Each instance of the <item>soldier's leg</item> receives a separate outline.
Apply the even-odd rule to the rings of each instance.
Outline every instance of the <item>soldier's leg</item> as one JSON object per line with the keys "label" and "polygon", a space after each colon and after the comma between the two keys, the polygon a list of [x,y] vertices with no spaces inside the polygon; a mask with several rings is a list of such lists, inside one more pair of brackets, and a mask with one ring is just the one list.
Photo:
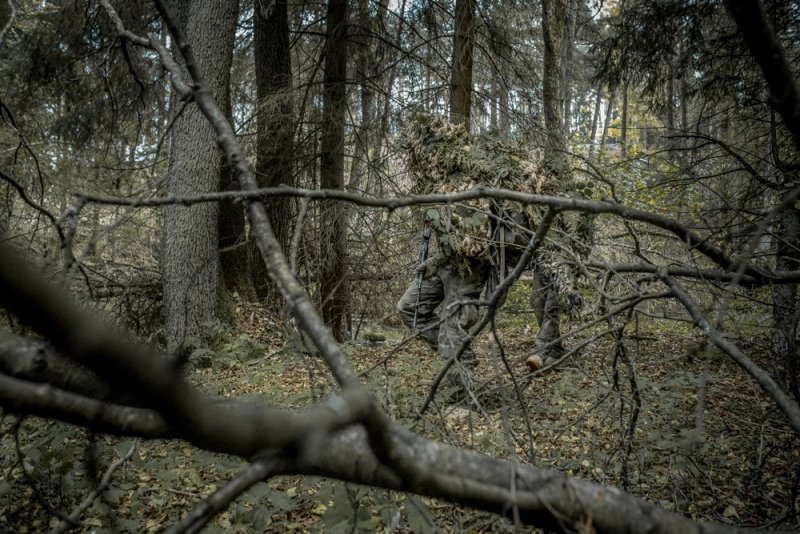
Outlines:
{"label": "soldier's leg", "polygon": [[544,283],[541,275],[538,270],[534,270],[533,275],[532,288],[530,300],[530,304],[533,311],[539,327],[541,328],[544,318],[544,311],[549,287]]}
{"label": "soldier's leg", "polygon": [[[467,302],[478,300],[487,278],[487,273],[485,269],[476,269],[472,272],[462,275],[455,268],[445,267],[440,270],[444,291],[444,299],[442,303],[442,326],[439,336],[439,352],[443,359],[447,360],[453,357],[460,346],[467,339],[470,328],[479,321],[479,310],[477,305]],[[476,364],[473,352],[468,346],[459,359],[463,364],[472,366]]]}
{"label": "soldier's leg", "polygon": [[[461,345],[469,339],[469,330],[479,321],[479,309],[477,305],[467,301],[478,301],[487,278],[487,269],[477,269],[471,273],[464,275],[459,274],[456,269],[447,268],[440,271],[443,281],[445,297],[442,306],[442,325],[439,338],[439,353],[444,362],[453,359]],[[450,387],[450,401],[457,402],[468,397],[468,391],[474,391],[473,370],[477,363],[476,356],[468,344],[452,367],[446,378],[446,385]]]}
{"label": "soldier's leg", "polygon": [[536,338],[537,351],[545,361],[561,357],[566,352],[560,340],[560,319],[561,311],[558,301],[557,289],[546,274],[540,273],[534,273],[534,285],[531,297],[531,303],[540,328]]}
{"label": "soldier's leg", "polygon": [[[428,343],[434,351],[438,351],[440,328],[440,319],[435,310],[442,301],[444,297],[443,283],[437,273],[421,281],[423,282],[419,288],[417,278],[412,282],[397,304],[397,310],[404,324],[411,329],[414,322],[415,306],[416,308],[416,331],[422,339]],[[419,302],[417,307],[418,294]]]}

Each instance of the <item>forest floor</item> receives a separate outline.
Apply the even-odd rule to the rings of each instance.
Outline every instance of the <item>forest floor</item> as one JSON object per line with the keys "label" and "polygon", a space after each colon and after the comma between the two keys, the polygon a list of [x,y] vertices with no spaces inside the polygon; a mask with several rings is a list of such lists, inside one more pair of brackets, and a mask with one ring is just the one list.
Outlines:
{"label": "forest floor", "polygon": [[[797,528],[798,485],[800,481],[800,445],[774,405],[739,367],[717,353],[704,351],[705,345],[689,325],[642,322],[626,336],[629,359],[615,358],[612,340],[605,335],[553,369],[530,378],[524,364],[535,330],[532,314],[512,298],[496,322],[505,361],[486,335],[475,344],[480,363],[477,372],[480,382],[499,385],[500,400],[477,410],[454,409],[438,395],[425,413],[418,415],[441,364],[421,341],[404,341],[404,331],[392,325],[362,324],[358,338],[343,348],[390,415],[410,429],[425,436],[493,456],[546,467],[616,487],[693,518],[740,525]],[[513,522],[444,502],[311,477],[277,477],[252,489],[212,523],[208,532],[490,532],[511,530]],[[67,513],[86,496],[91,463],[97,478],[113,458],[130,448],[135,441],[89,435],[68,425],[27,418],[18,432],[22,463],[18,461],[13,419],[5,417],[0,438],[0,531],[37,532],[58,523],[43,510],[43,503]],[[114,473],[110,488],[83,514],[83,531],[159,532],[183,516],[206,495],[220,487],[245,465],[241,460],[200,451],[180,441],[139,442],[131,461]],[[280,323],[258,308],[242,305],[237,332],[219,328],[211,351],[197,351],[196,358],[208,365],[192,371],[191,379],[209,392],[223,396],[259,399],[285,407],[300,408],[334,390],[321,358],[301,349],[300,337],[279,335]],[[757,339],[741,343],[758,359]]]}

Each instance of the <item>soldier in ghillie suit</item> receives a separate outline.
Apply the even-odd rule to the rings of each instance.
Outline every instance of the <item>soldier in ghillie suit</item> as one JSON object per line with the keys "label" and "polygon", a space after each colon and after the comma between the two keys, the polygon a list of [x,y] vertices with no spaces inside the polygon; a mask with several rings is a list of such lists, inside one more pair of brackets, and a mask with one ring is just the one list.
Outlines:
{"label": "soldier in ghillie suit", "polygon": [[[576,212],[568,212],[559,214],[550,232],[558,234],[561,244],[553,244],[550,237],[533,262],[532,290],[530,300],[539,328],[536,339],[536,350],[526,361],[530,370],[535,370],[560,358],[566,353],[561,341],[560,322],[562,312],[566,311],[575,312],[583,306],[583,299],[576,286],[577,272],[577,261],[585,261],[591,249],[593,229],[592,217]],[[564,248],[564,242],[571,246],[568,250]],[[571,256],[570,260],[565,260],[565,256]]]}
{"label": "soldier in ghillie suit", "polygon": [[[425,216],[436,238],[437,250],[420,266],[422,277],[411,284],[399,302],[397,308],[405,324],[416,331],[446,361],[452,360],[479,318],[478,299],[489,281],[489,292],[514,268],[544,213],[541,207],[488,199],[477,200],[426,209]],[[418,116],[411,120],[404,131],[404,147],[409,153],[408,167],[414,179],[413,193],[450,193],[471,189],[480,185],[540,194],[558,194],[558,183],[542,171],[535,156],[525,148],[489,138],[470,137],[464,128],[429,116]],[[534,263],[544,273],[537,281],[548,284],[536,293],[552,297],[536,310],[540,326],[547,326],[545,334],[556,338],[537,340],[545,344],[559,337],[558,329],[559,299],[553,299],[550,290],[557,287],[570,289],[573,285],[560,280],[566,275],[572,278],[572,271],[555,262],[562,254],[559,247],[542,247]],[[470,388],[471,370],[477,361],[473,352],[468,346],[458,359],[457,373],[451,373],[448,382],[462,389]],[[570,220],[562,219],[557,230],[569,233]],[[441,317],[436,311],[441,304]]]}

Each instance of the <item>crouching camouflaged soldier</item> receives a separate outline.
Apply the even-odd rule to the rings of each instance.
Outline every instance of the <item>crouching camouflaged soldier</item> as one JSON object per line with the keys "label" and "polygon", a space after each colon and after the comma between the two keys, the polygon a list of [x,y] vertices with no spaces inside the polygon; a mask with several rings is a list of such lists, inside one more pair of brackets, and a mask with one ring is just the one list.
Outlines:
{"label": "crouching camouflaged soldier", "polygon": [[[403,322],[415,331],[445,362],[456,358],[459,348],[468,341],[470,329],[480,320],[478,301],[490,277],[495,286],[500,272],[504,276],[515,264],[527,239],[523,236],[521,248],[519,236],[528,233],[526,217],[518,212],[515,219],[498,224],[501,209],[497,201],[478,199],[466,202],[428,209],[424,215],[434,234],[437,249],[420,267],[422,276],[412,282],[398,303],[397,309]],[[452,193],[485,185],[510,188],[514,179],[518,190],[529,190],[527,183],[539,171],[531,159],[496,141],[471,138],[463,127],[427,116],[413,118],[404,131],[405,148],[409,155],[409,169],[414,179],[413,193]],[[455,370],[448,375],[447,383],[457,388],[454,396],[456,400],[463,398],[472,385],[472,371],[477,362],[474,351],[467,345],[456,361]],[[502,241],[516,242],[518,247],[498,250],[493,244],[498,238],[498,229],[502,229]],[[524,226],[524,233],[511,231]]]}

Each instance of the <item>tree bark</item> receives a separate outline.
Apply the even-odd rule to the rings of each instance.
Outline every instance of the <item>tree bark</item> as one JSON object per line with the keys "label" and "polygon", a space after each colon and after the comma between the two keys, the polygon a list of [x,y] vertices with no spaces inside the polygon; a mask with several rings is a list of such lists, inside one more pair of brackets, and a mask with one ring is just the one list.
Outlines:
{"label": "tree bark", "polygon": [[[255,25],[254,36],[258,131],[257,140],[256,174],[259,187],[271,187],[283,184],[293,186],[295,113],[293,104],[288,13],[287,0],[256,0],[254,13]],[[291,203],[279,198],[271,198],[264,201],[273,230],[285,253],[288,247],[291,213]],[[251,273],[257,296],[271,305],[278,305],[280,298],[254,242],[251,246],[252,262]]]}
{"label": "tree bark", "polygon": [[[321,187],[327,189],[344,189],[344,139],[346,100],[347,55],[347,20],[348,6],[346,0],[328,0],[323,91],[323,110],[320,167]],[[341,203],[331,201],[323,203],[320,216],[321,271],[320,286],[322,318],[338,341],[346,339],[351,331],[346,238],[346,211]]]}
{"label": "tree bark", "polygon": [[[228,200],[222,200],[219,206],[219,230],[220,268],[224,287],[231,293],[236,293],[246,301],[254,301],[256,296],[250,269],[251,256],[248,252],[246,235],[245,212],[241,203]],[[238,190],[238,184],[233,174],[226,169],[223,169],[221,180],[221,189],[227,191]]]}
{"label": "tree bark", "polygon": [[[674,136],[676,133],[675,94],[675,80],[674,65],[670,62],[666,91],[666,97],[667,101],[665,105],[666,125],[666,136]],[[665,143],[668,153],[668,157],[670,161],[675,161],[677,155],[674,149],[676,145],[674,139],[668,137]]]}
{"label": "tree bark", "polygon": [[[797,299],[797,284],[783,284],[771,286],[773,306],[773,322],[771,350],[776,363],[783,368],[784,381],[788,390],[796,399],[800,399],[800,388],[798,382],[800,367],[798,360],[797,333],[799,313]],[[796,270],[800,264],[800,210],[791,206],[779,213],[776,234],[777,247],[775,270]]]}
{"label": "tree bark", "polygon": [[[245,213],[243,203],[227,200],[219,203],[219,231],[220,267],[224,286],[228,291],[237,293],[240,297],[247,301],[253,301],[255,297],[255,292],[250,272],[250,257],[247,247]],[[228,168],[223,166],[221,178],[221,189],[231,191],[239,189],[235,174]],[[232,121],[232,110],[230,94],[230,83],[228,83],[219,102],[226,116]],[[238,12],[238,0],[236,2]]]}
{"label": "tree bark", "polygon": [[450,121],[454,124],[462,124],[469,132],[472,89],[474,39],[475,27],[475,0],[456,0],[455,15],[455,28],[453,46],[451,73],[450,110]]}
{"label": "tree bark", "polygon": [[572,101],[572,81],[574,77],[572,64],[574,47],[576,37],[577,19],[578,0],[570,0],[567,8],[565,26],[565,31],[563,35],[562,50],[563,88],[563,96],[564,104],[563,113],[565,133],[568,139],[571,131]]}
{"label": "tree bark", "polygon": [[542,0],[542,24],[544,47],[543,101],[546,135],[546,142],[544,158],[545,164],[549,171],[560,176],[567,172],[566,134],[563,114],[564,104],[564,77],[563,48],[566,30],[567,6],[569,0]]}
{"label": "tree bark", "polygon": [[602,94],[600,88],[596,92],[594,110],[592,117],[592,122],[590,136],[590,154],[594,152],[596,141],[597,129],[599,122],[599,118],[602,100]]}
{"label": "tree bark", "polygon": [[355,72],[360,94],[360,124],[354,128],[354,141],[355,147],[350,168],[348,184],[350,189],[354,191],[366,191],[366,183],[365,176],[369,171],[369,157],[372,131],[374,127],[375,109],[375,96],[372,87],[377,83],[378,59],[372,43],[372,36],[377,34],[379,30],[379,22],[383,22],[383,12],[385,4],[379,6],[380,11],[377,18],[371,17],[369,11],[369,2],[365,0],[360,0],[356,18],[360,23],[362,36],[352,43],[358,48],[355,52],[356,61]]}
{"label": "tree bark", "polygon": [[600,144],[600,151],[602,152],[605,146],[608,137],[608,133],[610,124],[613,114],[613,109],[614,101],[616,97],[616,86],[612,86],[610,90],[603,129]]}
{"label": "tree bark", "polygon": [[[164,290],[165,335],[168,353],[174,356],[182,353],[192,339],[201,339],[209,321],[215,318],[220,300],[218,245],[219,241],[218,208],[215,203],[192,206],[171,205],[166,208],[164,221],[162,271]],[[177,197],[220,190],[222,154],[218,148],[214,129],[195,105],[188,105],[175,121],[173,128],[167,188],[169,194]],[[233,0],[220,1],[198,0],[189,3],[185,31],[196,47],[195,52],[209,91],[222,102],[228,91],[237,13],[237,2]]]}
{"label": "tree bark", "polygon": [[621,147],[621,153],[623,158],[626,158],[628,153],[628,88],[627,84],[623,83],[622,88],[621,124],[621,135],[620,139]]}
{"label": "tree bark", "polygon": [[499,86],[499,127],[500,135],[505,138],[510,137],[510,120],[508,92],[508,89],[503,82]]}

